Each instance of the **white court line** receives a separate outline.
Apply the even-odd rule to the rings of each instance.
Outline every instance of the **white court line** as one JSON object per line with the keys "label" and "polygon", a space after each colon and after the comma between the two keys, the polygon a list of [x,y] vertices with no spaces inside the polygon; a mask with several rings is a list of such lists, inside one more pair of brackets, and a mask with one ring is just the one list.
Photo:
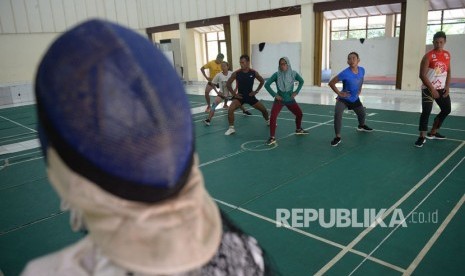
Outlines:
{"label": "white court line", "polygon": [[0,170],[4,169],[4,168],[16,165],[23,163],[32,161],[36,160],[41,159],[44,157],[42,156],[40,157],[38,157],[25,160],[17,162],[4,164],[2,167],[0,164]]}
{"label": "white court line", "polygon": [[[374,132],[382,132],[386,133],[395,134],[405,135],[418,137],[418,134],[408,133],[394,131],[390,131],[378,129],[374,129]],[[445,140],[457,142],[464,142],[465,140],[456,139],[448,138],[447,138],[443,140]]]}
{"label": "white court line", "polygon": [[17,138],[15,137],[24,136],[33,135],[37,135],[37,133],[35,132],[29,132],[25,133],[17,134],[13,135],[0,137],[0,139]]}
{"label": "white court line", "polygon": [[[379,129],[374,129],[374,132],[382,132],[386,133],[403,135],[412,136],[418,137],[418,133],[414,134],[415,133],[408,133],[395,131],[391,131]],[[464,140],[449,138],[444,139],[446,140],[458,142],[462,142],[465,141],[465,140]],[[280,120],[286,120],[293,121],[296,119],[286,118],[277,118]],[[318,124],[320,122],[302,120],[304,121],[301,122],[310,123],[316,123]],[[352,126],[348,126],[344,125],[343,128],[355,128]],[[253,115],[251,116],[256,116],[258,117],[260,115]],[[333,116],[329,116],[327,117],[331,117]],[[385,123],[389,123],[391,122],[387,122]],[[320,115],[323,116],[325,115]],[[446,128],[441,128],[444,129]],[[457,130],[460,131],[462,130]]]}
{"label": "white court line", "polygon": [[28,140],[12,144],[9,144],[0,146],[0,155],[8,154],[11,153],[20,152],[31,149],[39,148],[40,144],[39,139],[31,139],[33,140]]}
{"label": "white court line", "polygon": [[40,153],[43,151],[35,151],[33,152],[26,153],[24,154],[20,154],[12,156],[9,157],[4,159],[0,159],[0,161],[3,161],[9,159],[14,159],[18,157],[29,155]]}
{"label": "white court line", "polygon": [[[434,168],[422,179],[411,189],[401,198],[385,212],[381,218],[381,222],[389,215],[408,198],[420,187],[433,175],[456,153],[465,145],[465,142],[463,142],[455,149]],[[376,219],[369,227],[364,229],[364,230],[330,261],[318,271],[315,275],[323,275],[333,266],[340,260],[356,245],[369,233],[377,226],[378,222]]]}
{"label": "white court line", "polygon": [[[401,125],[418,127],[418,124],[413,124],[398,122],[387,121],[379,120],[374,120],[370,119],[369,121],[371,122],[384,123],[388,124]],[[303,113],[303,115],[317,116],[322,117],[333,117],[334,115],[317,114],[313,113]],[[457,129],[453,128],[441,127],[441,129],[448,130],[465,132],[465,129]],[[353,120],[357,120],[357,118],[353,117],[342,117],[345,119]],[[284,110],[283,109],[282,113],[291,113],[290,111]],[[377,114],[375,113],[370,113],[373,114]]]}
{"label": "white court line", "polygon": [[214,159],[210,161],[205,162],[199,165],[199,168],[221,161],[226,159],[240,154],[246,151],[241,149],[241,150],[234,152],[230,154],[225,155],[218,158]]}
{"label": "white court line", "polygon": [[[452,174],[463,161],[465,158],[464,156],[447,174],[422,200],[405,216],[401,223],[399,223],[382,241],[367,255],[370,256],[380,248],[385,241],[387,241],[394,232],[398,230],[398,229],[423,203],[434,193],[437,188],[441,186],[444,181]],[[366,260],[368,258],[364,258],[352,271],[349,275],[351,275],[361,267]],[[424,256],[434,243],[430,246],[427,250],[425,248],[421,251],[426,250],[423,255]],[[445,225],[449,224],[447,222]],[[443,223],[444,224],[445,220]]]}
{"label": "white court line", "polygon": [[207,103],[203,102],[190,101],[188,102],[194,104],[198,104],[207,105],[205,104]]}
{"label": "white court line", "polygon": [[437,240],[449,223],[464,203],[465,201],[465,194],[464,194],[459,201],[452,210],[440,226],[427,243],[414,260],[408,267],[403,275],[411,275],[411,274],[416,268]]}
{"label": "white court line", "polygon": [[[22,140],[22,142],[35,140],[35,137],[37,137],[37,135],[33,135],[35,136],[25,137],[14,138],[3,140],[0,142],[5,143],[11,142],[20,141]],[[25,140],[23,139],[28,139],[29,137],[29,140]],[[17,142],[19,143],[21,142]]]}
{"label": "white court line", "polygon": [[36,133],[38,132],[34,129],[28,127],[12,120],[7,118],[3,116],[0,116],[0,118],[1,118],[8,121],[20,126],[32,131]]}
{"label": "white court line", "polygon": [[56,213],[52,213],[50,216],[38,219],[29,223],[7,230],[3,232],[0,232],[0,236],[16,231],[29,226],[45,221],[53,218],[65,213],[67,211],[60,211]]}
{"label": "white court line", "polygon": [[[302,230],[297,228],[292,227],[288,225],[283,225],[282,227],[293,231],[316,240],[335,247],[343,249],[344,245],[338,243],[321,237]],[[217,202],[221,204],[250,215],[263,220],[271,223],[275,225],[279,225],[277,221],[261,215],[251,211],[217,199],[213,199]],[[368,255],[365,253],[351,248],[350,252],[366,258],[372,261],[392,269],[403,273],[404,269],[392,264],[387,262]]]}
{"label": "white court line", "polygon": [[[249,150],[247,150],[241,149],[241,150],[234,152],[230,154],[227,154],[218,158],[214,159],[210,161],[205,162],[199,165],[199,167],[201,167],[215,163],[243,153],[247,151]],[[305,129],[306,130],[312,129],[328,123],[332,121],[333,120],[329,120],[329,121],[322,123],[320,123],[316,125]],[[281,138],[277,139],[278,140],[286,139],[286,138],[294,136],[296,134],[293,132]],[[256,147],[260,146],[261,145],[257,145]],[[257,116],[259,115],[255,115],[253,116]]]}

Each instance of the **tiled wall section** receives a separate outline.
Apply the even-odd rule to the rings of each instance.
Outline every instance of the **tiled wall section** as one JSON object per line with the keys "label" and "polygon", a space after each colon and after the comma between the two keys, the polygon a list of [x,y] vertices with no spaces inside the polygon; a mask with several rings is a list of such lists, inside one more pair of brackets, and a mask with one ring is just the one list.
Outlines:
{"label": "tiled wall section", "polygon": [[7,105],[21,104],[28,103],[35,103],[35,98],[32,87],[32,83],[21,83],[23,84],[1,85],[0,88],[0,106]]}

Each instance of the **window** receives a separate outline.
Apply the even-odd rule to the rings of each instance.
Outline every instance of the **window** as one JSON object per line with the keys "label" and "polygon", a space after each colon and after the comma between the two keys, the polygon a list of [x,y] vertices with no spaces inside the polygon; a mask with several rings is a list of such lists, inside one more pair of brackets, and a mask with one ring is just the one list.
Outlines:
{"label": "window", "polygon": [[358,17],[343,19],[339,19],[331,20],[331,39],[334,40],[356,39],[365,38],[385,37],[385,29],[386,15],[381,15],[379,16]]}
{"label": "window", "polygon": [[386,17],[385,15],[381,15],[379,16],[371,16],[366,19],[368,19],[367,30],[367,38],[384,37],[385,35],[385,31]]}
{"label": "window", "polygon": [[[385,29],[386,17],[384,14],[379,16],[357,17],[352,18],[338,19],[331,20],[331,40],[338,40],[381,37],[385,36]],[[426,43],[431,45],[434,34],[439,31],[444,31],[447,35],[458,34],[465,34],[465,9],[452,9],[450,10],[428,11],[428,18]],[[395,37],[399,37],[400,31],[401,14],[395,14]]]}
{"label": "window", "polygon": [[432,11],[428,12],[428,19],[427,32],[426,43],[431,45],[433,38],[434,34],[439,31],[444,31],[447,35],[456,34],[465,34],[465,9],[451,9],[453,10]]}
{"label": "window", "polygon": [[216,59],[216,56],[221,52],[226,58],[227,56],[227,50],[225,36],[224,31],[220,31],[222,32],[210,32],[205,34],[207,58],[207,62]]}
{"label": "window", "polygon": [[347,31],[348,29],[348,19],[339,19],[335,20],[331,20],[331,39],[334,40],[343,40],[347,39],[348,35]]}
{"label": "window", "polygon": [[401,14],[395,14],[395,32],[394,36],[397,37],[401,36],[400,35],[400,30],[401,18]]}

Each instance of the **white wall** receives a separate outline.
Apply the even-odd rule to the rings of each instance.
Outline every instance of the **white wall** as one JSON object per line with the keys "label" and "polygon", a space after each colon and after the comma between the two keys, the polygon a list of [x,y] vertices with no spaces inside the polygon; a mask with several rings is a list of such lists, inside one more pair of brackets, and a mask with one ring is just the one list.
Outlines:
{"label": "white wall", "polygon": [[[386,38],[367,39],[362,45],[357,39],[335,41],[331,41],[330,65],[332,76],[337,75],[340,71],[348,66],[346,62],[348,53],[352,51],[358,52],[361,61],[359,65],[366,69],[366,76],[391,76],[395,77],[397,68],[398,38]],[[451,62],[452,78],[465,78],[465,51],[463,51],[463,45],[465,45],[465,35],[448,35],[445,47],[451,54],[452,58]],[[434,47],[430,44],[425,46],[425,51],[422,55]],[[420,60],[418,60],[417,68],[414,69],[417,74],[419,69]]]}
{"label": "white wall", "polygon": [[0,83],[32,82],[38,64],[43,54],[50,44],[59,35],[56,33],[50,33],[48,34],[8,34],[0,35],[0,58],[1,62],[0,79]]}
{"label": "white wall", "polygon": [[366,76],[395,76],[397,68],[398,38],[384,38],[366,39],[363,44],[357,39],[343,40],[335,40],[331,42],[330,65],[332,76],[336,75],[341,71],[347,67],[347,56],[350,52],[354,51],[358,53],[360,58],[360,66],[364,67],[366,71]]}
{"label": "white wall", "polygon": [[290,16],[284,16],[273,18],[254,20],[250,21],[250,44],[258,44],[262,42],[274,43],[287,42],[301,42],[301,26],[300,15],[292,15]]}
{"label": "white wall", "polygon": [[[188,0],[50,0],[0,0],[0,85],[22,82],[31,82],[38,61],[55,37],[79,23],[90,18],[101,18],[121,24],[135,30],[145,36],[145,28],[231,15],[242,13],[279,8],[318,2],[323,0]],[[169,38],[178,38],[168,34]]]}
{"label": "white wall", "polygon": [[332,1],[330,0],[151,0],[138,0],[141,23],[141,27],[161,26],[175,23],[192,21],[238,14],[293,6],[321,2]]}
{"label": "white wall", "polygon": [[180,37],[179,29],[174,31],[170,31],[155,33],[152,36],[153,41],[158,42],[159,44],[160,40],[167,39],[179,39]]}
{"label": "white wall", "polygon": [[269,78],[274,73],[278,70],[279,59],[284,56],[288,57],[292,67],[292,69],[300,73],[301,71],[300,65],[301,47],[301,43],[299,42],[289,43],[286,42],[282,43],[266,43],[262,51],[259,51],[259,46],[256,44],[252,46],[252,54],[251,58],[252,62],[252,67],[256,70],[265,78]]}
{"label": "white wall", "polygon": [[109,20],[129,27],[133,29],[142,29],[137,11],[143,7],[142,1],[126,0],[69,0],[65,1],[61,0],[0,0],[0,34],[27,33],[53,33],[66,31],[78,23],[90,18],[104,18]]}
{"label": "white wall", "polygon": [[465,43],[465,35],[447,35],[447,39],[445,49],[449,51],[451,55],[451,72],[453,78],[465,78],[465,53],[464,49]]}
{"label": "white wall", "polygon": [[146,37],[145,30],[140,27],[138,11],[141,7],[141,1],[125,0],[105,0],[101,1],[87,0],[0,0],[0,85],[4,86],[17,83],[32,83],[38,63],[45,51],[58,35],[85,20],[91,18],[100,18],[109,20],[129,27]]}
{"label": "white wall", "polygon": [[[290,16],[285,16],[255,20],[250,21],[250,37],[251,53],[249,53],[251,60],[251,66],[259,72],[263,77],[267,78],[277,71],[279,58],[285,56],[289,57],[294,70],[300,72],[300,56],[301,24],[300,15],[292,15]],[[258,44],[265,41],[265,46],[262,52],[259,51]]]}

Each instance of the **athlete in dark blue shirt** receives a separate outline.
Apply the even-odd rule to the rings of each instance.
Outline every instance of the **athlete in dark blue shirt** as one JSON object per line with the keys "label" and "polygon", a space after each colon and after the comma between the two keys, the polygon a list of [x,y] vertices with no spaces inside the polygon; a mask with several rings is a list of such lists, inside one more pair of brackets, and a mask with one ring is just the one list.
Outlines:
{"label": "athlete in dark blue shirt", "polygon": [[[264,85],[264,80],[258,72],[250,68],[250,59],[248,55],[242,55],[240,58],[240,63],[241,69],[235,71],[226,83],[227,88],[233,96],[232,102],[228,110],[229,129],[225,133],[226,136],[235,133],[234,124],[234,111],[245,103],[250,105],[261,112],[267,124],[269,125],[269,117],[267,109],[265,107],[255,96]],[[260,83],[255,91],[252,89],[256,78]],[[232,88],[232,84],[235,80],[238,90],[237,94]]]}

